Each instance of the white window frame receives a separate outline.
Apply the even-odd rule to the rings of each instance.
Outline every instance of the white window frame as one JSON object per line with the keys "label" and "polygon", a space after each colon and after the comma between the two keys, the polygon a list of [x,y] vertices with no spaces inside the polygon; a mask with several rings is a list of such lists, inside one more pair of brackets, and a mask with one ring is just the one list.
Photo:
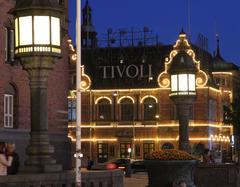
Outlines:
{"label": "white window frame", "polygon": [[9,94],[4,94],[4,127],[7,128],[13,128],[13,112],[14,104],[13,95]]}

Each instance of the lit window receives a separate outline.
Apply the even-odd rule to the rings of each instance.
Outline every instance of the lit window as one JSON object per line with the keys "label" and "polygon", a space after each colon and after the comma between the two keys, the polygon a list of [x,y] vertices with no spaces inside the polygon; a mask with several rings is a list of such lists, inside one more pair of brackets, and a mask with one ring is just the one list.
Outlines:
{"label": "lit window", "polygon": [[106,143],[99,143],[97,144],[98,156],[98,163],[103,163],[107,161],[108,161],[108,144]]}
{"label": "lit window", "polygon": [[217,78],[216,77],[215,82],[218,86],[220,84],[220,80],[221,79]]}
{"label": "lit window", "polygon": [[155,149],[155,144],[153,143],[144,143],[143,147],[143,151],[144,159],[146,158],[148,154],[152,153]]}
{"label": "lit window", "polygon": [[222,86],[226,86],[226,79],[224,77],[222,80]]}
{"label": "lit window", "polygon": [[132,153],[131,151],[129,154],[128,149],[132,147],[131,143],[120,143],[120,158],[131,158]]}
{"label": "lit window", "polygon": [[144,120],[154,120],[158,119],[156,117],[157,109],[157,105],[156,101],[152,98],[146,98],[143,103],[144,113]]}
{"label": "lit window", "polygon": [[69,99],[68,102],[68,120],[71,121],[76,121],[76,99]]}
{"label": "lit window", "polygon": [[98,101],[98,120],[101,121],[107,121],[111,120],[111,106],[110,102],[106,99],[102,99]]}

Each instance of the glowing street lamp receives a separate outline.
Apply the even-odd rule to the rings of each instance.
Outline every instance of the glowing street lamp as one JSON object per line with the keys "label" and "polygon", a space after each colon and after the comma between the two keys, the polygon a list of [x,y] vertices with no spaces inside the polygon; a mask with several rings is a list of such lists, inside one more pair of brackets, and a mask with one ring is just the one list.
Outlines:
{"label": "glowing street lamp", "polygon": [[173,101],[176,105],[179,122],[179,148],[180,150],[184,150],[188,152],[190,151],[189,140],[189,119],[191,107],[195,99],[196,95],[196,81],[195,79],[196,75],[196,71],[194,63],[191,57],[184,50],[180,50],[177,55],[173,58],[169,71],[171,78],[171,91],[170,96]]}
{"label": "glowing street lamp", "polygon": [[187,97],[192,95],[195,96],[196,94],[195,74],[196,72],[195,68],[194,63],[192,60],[192,59],[186,52],[182,51],[183,52],[179,52],[174,58],[171,66],[169,71],[171,75],[171,92],[170,96],[187,96]]}
{"label": "glowing street lamp", "polygon": [[132,150],[130,147],[127,149],[127,151],[129,154],[129,158],[131,158],[131,154]]}
{"label": "glowing street lamp", "polygon": [[16,6],[13,12],[14,16],[15,30],[15,54],[17,57],[30,55],[33,56],[37,55],[54,56],[60,56],[61,52],[61,21],[62,11],[57,0],[51,2],[44,0],[43,3],[38,3],[33,0],[31,1],[31,5],[27,4],[25,0],[20,0],[16,2]]}

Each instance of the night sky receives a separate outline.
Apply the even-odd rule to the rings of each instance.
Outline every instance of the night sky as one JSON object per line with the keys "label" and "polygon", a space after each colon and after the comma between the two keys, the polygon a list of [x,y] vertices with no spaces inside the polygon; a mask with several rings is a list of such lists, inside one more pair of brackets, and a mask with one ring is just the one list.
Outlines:
{"label": "night sky", "polygon": [[[146,26],[156,34],[159,36],[159,41],[164,44],[172,44],[175,42],[182,27],[184,28],[185,32],[188,32],[188,0],[89,0],[90,5],[93,10],[93,23],[99,35],[106,34],[107,29],[110,28],[117,30],[123,28],[132,29],[130,28],[141,29]],[[220,38],[220,46],[222,55],[226,60],[240,65],[240,20],[239,22],[240,14],[240,0],[189,0],[191,9],[191,25],[190,29],[191,33],[191,41],[195,43],[199,33],[205,35],[208,39],[209,52],[213,53],[216,47],[216,34],[218,34]],[[69,25],[71,38],[75,38],[75,4],[76,0],[69,0],[69,15],[70,23]],[[85,3],[85,0],[82,0],[82,7]]]}

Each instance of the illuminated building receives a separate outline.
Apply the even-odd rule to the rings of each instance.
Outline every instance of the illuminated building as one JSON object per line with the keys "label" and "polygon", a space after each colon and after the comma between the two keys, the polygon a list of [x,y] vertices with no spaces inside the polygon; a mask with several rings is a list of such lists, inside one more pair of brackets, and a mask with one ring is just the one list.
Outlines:
{"label": "illuminated building", "polygon": [[[109,38],[107,47],[101,47],[96,45],[97,35],[92,23],[91,9],[87,3],[83,11],[83,17],[89,19],[83,19],[83,31],[82,37],[83,48],[82,69],[82,122],[81,126],[82,130],[82,151],[84,155],[88,155],[93,158],[96,162],[104,162],[110,159],[119,157],[123,158],[130,157],[136,159],[142,159],[151,151],[164,148],[178,148],[179,130],[178,117],[176,111],[176,107],[174,103],[170,98],[171,92],[170,75],[167,70],[176,56],[183,50],[186,54],[188,59],[192,60],[196,69],[196,98],[191,108],[189,130],[189,137],[191,149],[193,153],[200,152],[199,148],[204,147],[219,150],[225,149],[230,150],[230,137],[233,132],[232,126],[223,123],[223,105],[229,106],[236,96],[237,83],[239,85],[239,71],[237,66],[231,63],[226,62],[220,55],[219,46],[216,54],[214,58],[210,53],[188,42],[186,34],[180,33],[174,45],[162,45],[158,43],[153,45],[147,45],[144,40],[141,44],[135,45],[134,40],[130,46],[124,46],[124,40],[120,38],[118,47],[112,43],[110,36],[112,30],[107,31]],[[76,95],[74,90],[75,86],[75,73],[73,70],[71,76],[72,86],[69,95],[69,137],[75,142],[75,119]],[[72,47],[71,61],[73,69],[75,68],[75,52]],[[120,36],[127,34],[120,30]],[[131,153],[128,152],[128,148],[131,148]]]}

